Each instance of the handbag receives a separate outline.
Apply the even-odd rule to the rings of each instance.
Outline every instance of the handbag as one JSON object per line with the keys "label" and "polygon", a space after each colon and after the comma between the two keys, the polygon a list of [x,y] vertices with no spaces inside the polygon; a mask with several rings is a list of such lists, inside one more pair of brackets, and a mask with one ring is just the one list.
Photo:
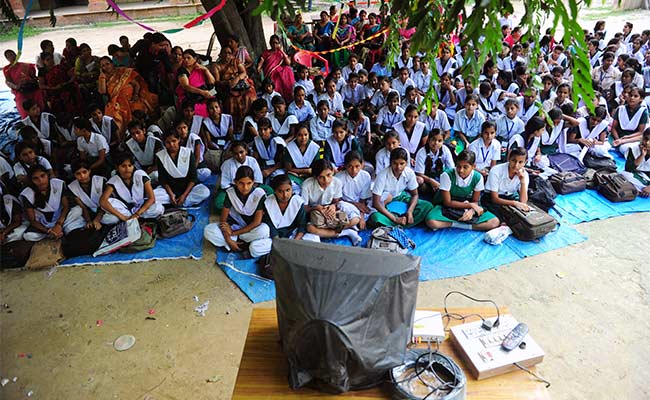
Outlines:
{"label": "handbag", "polygon": [[150,249],[154,247],[156,242],[156,234],[157,224],[149,222],[141,223],[141,233],[139,239],[127,246],[120,248],[118,252],[125,253],[134,253],[139,252]]}
{"label": "handbag", "polygon": [[605,170],[611,172],[616,172],[617,168],[614,160],[607,157],[601,157],[592,153],[588,153],[583,157],[583,162],[586,167],[599,171]]}
{"label": "handbag", "polygon": [[404,254],[408,253],[416,248],[416,244],[407,236],[405,231],[400,227],[378,227],[372,231],[370,239],[366,248]]}
{"label": "handbag", "polygon": [[191,230],[195,221],[195,216],[188,213],[188,211],[180,209],[170,209],[160,216],[157,221],[158,227],[158,233],[161,238],[171,238],[187,232]]}
{"label": "handbag", "polygon": [[346,213],[342,211],[336,211],[334,218],[328,218],[322,211],[318,210],[312,210],[310,214],[310,220],[311,224],[318,228],[327,229],[334,229],[335,231],[339,231],[343,229],[349,222],[348,218]]}
{"label": "handbag", "polygon": [[464,214],[467,209],[460,209],[442,206],[442,215],[447,218],[456,221],[472,225],[477,223],[479,219],[479,215],[478,217],[475,212],[474,215],[470,220],[464,221],[459,221],[459,219],[463,217]]}
{"label": "handbag", "polygon": [[238,83],[230,89],[233,91],[246,91],[250,89],[251,87],[245,79],[240,79]]}

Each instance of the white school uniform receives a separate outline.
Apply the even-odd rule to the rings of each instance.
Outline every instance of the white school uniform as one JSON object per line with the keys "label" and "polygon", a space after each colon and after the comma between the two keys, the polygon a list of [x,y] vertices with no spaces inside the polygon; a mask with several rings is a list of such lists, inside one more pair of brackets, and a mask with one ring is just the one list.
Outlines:
{"label": "white school uniform", "polygon": [[351,177],[345,170],[337,173],[336,177],[342,184],[342,200],[349,202],[359,202],[371,199],[372,195],[371,189],[372,183],[372,179],[369,173],[363,170],[359,171],[356,177]]}
{"label": "white school uniform", "polygon": [[341,94],[343,101],[351,104],[355,106],[359,105],[366,97],[366,93],[365,88],[361,85],[357,85],[353,88],[349,85],[344,86],[341,91]]}
{"label": "white school uniform", "polygon": [[425,174],[426,170],[426,160],[428,156],[431,160],[434,167],[437,160],[441,160],[443,166],[443,170],[450,168],[454,168],[455,164],[450,150],[447,146],[443,145],[439,152],[434,153],[426,147],[421,148],[416,154],[415,169],[415,174]]}
{"label": "white school uniform", "polygon": [[254,173],[254,183],[261,184],[263,183],[263,176],[257,160],[251,156],[247,156],[244,163],[239,163],[234,157],[227,160],[222,164],[221,169],[222,174],[220,178],[220,189],[226,189],[232,185],[238,168],[245,165],[251,167]]}
{"label": "white school uniform", "polygon": [[[204,156],[206,148],[202,140],[199,135],[190,132],[187,139],[186,144],[182,146],[187,148],[194,152],[195,150],[195,146],[198,142],[200,147],[199,154],[195,154],[195,159],[198,159],[198,163],[204,162]],[[197,177],[200,182],[204,182],[209,178],[212,173],[210,169],[206,167],[197,168]],[[153,171],[156,173],[157,177],[157,171]]]}
{"label": "white school uniform", "polygon": [[[219,149],[224,149],[228,143],[228,132],[233,126],[232,117],[230,114],[222,114],[218,125],[211,118],[204,118],[202,122],[203,127],[205,128],[210,135],[211,141],[219,147]],[[247,116],[243,125],[245,126],[246,122],[251,122],[253,119]],[[257,125],[253,122],[255,129],[257,129]],[[243,137],[243,129],[240,137]]]}
{"label": "white school uniform", "polygon": [[198,115],[194,115],[192,119],[192,122],[189,131],[190,134],[200,135],[201,126],[202,126],[204,117]]}
{"label": "white school uniform", "polygon": [[524,123],[524,124],[534,116],[538,115],[539,111],[539,107],[534,103],[532,104],[526,109],[524,105],[524,101],[523,96],[519,98],[519,107],[518,116]]}
{"label": "white school uniform", "polygon": [[414,75],[413,79],[416,88],[424,93],[428,91],[431,82],[432,72],[431,70],[426,74],[419,70]]}
{"label": "white school uniform", "polygon": [[98,157],[101,150],[105,150],[105,155],[109,154],[109,147],[107,142],[105,138],[100,134],[91,131],[89,140],[87,141],[82,137],[77,137],[77,148],[79,152],[83,152],[87,154],[92,157]]}
{"label": "white school uniform", "polygon": [[[2,194],[2,189],[0,186],[0,200],[1,202],[0,207],[4,207],[6,218],[4,222],[0,217],[0,230],[6,229],[12,222],[14,215],[14,211],[22,212],[22,207],[17,197],[7,193]],[[15,228],[5,236],[4,244],[9,243],[22,239],[24,233],[30,224],[23,218],[23,223]]]}
{"label": "white school uniform", "polygon": [[[148,176],[143,170],[135,170],[133,173],[131,188],[127,187],[122,178],[118,175],[112,176],[106,184],[114,187],[114,197],[109,198],[108,200],[112,207],[118,211],[122,215],[129,217],[139,210],[146,201],[144,187],[146,183],[151,181]],[[164,207],[156,200],[145,212],[141,214],[141,218],[156,218],[164,213]],[[118,217],[105,210],[106,212],[102,218],[101,223],[107,225],[117,224],[120,221]]]}
{"label": "white school uniform", "polygon": [[331,116],[338,112],[342,113],[346,112],[343,104],[343,98],[339,92],[335,92],[333,97],[330,97],[327,92],[319,96],[317,103],[322,100],[326,100],[328,103]]}
{"label": "white school uniform", "polygon": [[525,140],[523,136],[519,134],[512,136],[508,145],[508,149],[512,149],[513,146],[526,148],[527,152],[527,164],[538,167],[547,172],[553,172],[554,170],[550,167],[550,163],[547,156],[542,155],[540,161],[536,162],[534,160],[537,154],[537,150],[541,144],[541,137],[535,137],[532,143],[529,148],[525,144]]}
{"label": "white school uniform", "polygon": [[[640,106],[633,116],[630,118],[626,106],[619,106],[616,113],[619,126],[619,129],[630,131],[635,131],[638,127],[640,123],[641,119],[644,114],[648,112],[646,107]],[[619,152],[624,155],[628,152],[630,148],[634,147],[637,143],[626,143],[619,146]]]}
{"label": "white school uniform", "polygon": [[443,134],[446,132],[451,130],[451,126],[448,119],[447,115],[444,110],[436,109],[436,115],[434,116],[429,115],[424,109],[420,115],[419,120],[425,124],[425,130],[428,134],[434,129],[439,129]]}
{"label": "white school uniform", "polygon": [[[179,153],[176,163],[170,156],[166,149],[161,150],[155,154],[165,170],[172,178],[181,179],[187,177],[190,168],[191,156],[194,150],[186,147],[179,148]],[[202,184],[195,184],[181,206],[186,207],[192,207],[198,205],[210,196],[210,192],[209,188]],[[154,191],[156,202],[165,205],[171,203],[171,199],[166,190],[162,187],[157,187]]]}
{"label": "white school uniform", "polygon": [[407,166],[398,178],[393,173],[392,168],[389,167],[382,170],[377,174],[372,191],[373,195],[380,196],[383,200],[389,195],[396,197],[406,190],[410,191],[415,190],[418,188],[417,178],[415,172]]}
{"label": "white school uniform", "polygon": [[[621,174],[629,181],[640,191],[644,190],[648,185],[643,182],[639,180],[635,174],[637,174],[647,181],[650,181],[650,159],[644,159],[636,168],[635,172],[622,171]],[[627,155],[626,153],[626,158],[630,156],[629,151],[636,160],[641,154],[641,150],[638,142],[637,144],[629,148]]]}
{"label": "white school uniform", "polygon": [[452,76],[457,66],[457,61],[453,58],[449,58],[445,64],[443,66],[442,61],[440,58],[436,58],[435,61],[435,66],[439,77],[443,75],[441,74],[448,73]]}
{"label": "white school uniform", "polygon": [[526,60],[523,58],[518,56],[516,59],[512,59],[512,57],[507,57],[507,58],[503,60],[503,70],[505,71],[509,71],[514,72],[515,69],[518,63],[526,65]]}
{"label": "white school uniform", "polygon": [[314,90],[314,85],[311,79],[301,80],[303,79],[299,80],[295,82],[293,87],[294,89],[299,86],[303,88],[306,94]]}
{"label": "white school uniform", "polygon": [[[444,191],[450,191],[452,186],[452,182],[448,172],[446,171],[441,174],[440,181],[440,185],[439,190]],[[475,172],[470,173],[467,178],[464,179],[459,176],[457,171],[454,169],[455,178],[457,186],[462,187],[467,187],[471,184]],[[484,190],[484,180],[482,174],[479,180],[474,188],[474,192],[479,192]]]}
{"label": "white school uniform", "polygon": [[[341,181],[335,177],[327,188],[323,189],[316,178],[310,177],[304,181],[301,187],[301,196],[307,205],[311,206],[324,205],[328,205],[332,204],[334,199],[342,199],[342,190],[343,186]],[[348,219],[358,218],[360,214],[359,210],[351,204],[344,201],[340,201],[335,204],[337,209],[346,213]]]}
{"label": "white school uniform", "polygon": [[501,145],[498,140],[492,139],[491,143],[487,146],[485,146],[483,138],[479,138],[471,143],[468,150],[475,152],[476,160],[475,168],[478,170],[482,170],[490,167],[493,160],[498,162],[501,158]]}
{"label": "white school uniform", "polygon": [[349,65],[349,64],[342,68],[341,71],[342,78],[346,81],[349,79],[349,76],[351,72],[358,73],[363,67],[364,66],[360,63],[356,63],[354,67],[352,69]]}
{"label": "white school uniform", "polygon": [[352,145],[353,143],[354,137],[350,135],[347,135],[342,143],[337,142],[335,138],[331,135],[326,141],[326,147],[329,148],[333,163],[337,168],[343,166],[345,162],[344,161],[346,154],[353,149]]}
{"label": "white school uniform", "polygon": [[320,146],[313,141],[310,141],[304,154],[302,154],[298,146],[294,140],[288,144],[286,149],[289,154],[293,164],[294,168],[301,169],[310,168],[312,162],[320,150]]}
{"label": "white school uniform", "polygon": [[311,139],[315,141],[324,141],[332,135],[332,125],[336,118],[333,116],[328,114],[326,121],[322,121],[318,116],[310,120],[310,127]]}
{"label": "white school uniform", "polygon": [[[390,165],[390,153],[384,146],[376,153],[375,158],[375,171],[379,172],[389,167]],[[407,165],[411,165],[411,160],[409,152],[407,150]],[[400,148],[406,149],[401,145]]]}
{"label": "white school uniform", "polygon": [[[26,165],[20,161],[19,161],[14,164],[13,168],[13,172],[17,177],[22,176],[26,176],[30,167]],[[37,156],[35,164],[40,165],[47,170],[51,170],[52,168],[51,164],[45,157]]]}
{"label": "white school uniform", "polygon": [[513,119],[508,118],[507,115],[503,114],[495,121],[496,125],[496,135],[497,137],[505,139],[506,143],[510,140],[510,138],[516,134],[522,134],[525,130],[525,123],[517,116]]}
{"label": "white school uniform", "polygon": [[395,125],[403,121],[404,121],[404,110],[399,106],[397,106],[395,112],[391,112],[387,106],[383,106],[379,111],[376,121],[375,121],[377,125],[386,129],[390,129]]}
{"label": "white school uniform", "polygon": [[8,175],[7,178],[12,179],[14,176],[14,170],[10,163],[4,157],[4,156],[0,154],[0,177],[4,176],[6,174]]}
{"label": "white school uniform", "polygon": [[[509,169],[508,162],[494,166],[490,171],[485,186],[486,191],[499,193],[499,195],[510,196],[518,194],[522,183],[517,173],[511,180],[509,173]],[[527,188],[529,179],[528,173],[525,170],[523,179]]]}
{"label": "white school uniform", "polygon": [[[613,157],[609,152],[611,146],[608,140],[605,140],[603,144],[593,146],[592,148],[586,147],[582,147],[576,143],[567,143],[567,133],[565,129],[558,141],[560,152],[573,154],[582,160],[587,153],[591,153],[597,156],[613,159]],[[587,118],[578,118],[579,123],[578,127],[581,139],[592,140],[599,140],[600,135],[606,130],[609,124],[607,120],[602,121],[591,129],[589,129]]]}
{"label": "white school uniform", "polygon": [[370,119],[366,116],[362,114],[362,123],[356,124],[352,121],[348,120],[347,127],[348,131],[355,137],[359,140],[362,138],[367,138],[371,133],[371,126]]}
{"label": "white school uniform", "polygon": [[485,114],[486,120],[495,121],[499,116],[503,114],[502,106],[500,104],[499,98],[503,90],[495,89],[490,96],[486,98],[479,94],[479,106],[480,110]]}
{"label": "white school uniform", "polygon": [[[236,223],[231,226],[233,231],[241,229],[248,225],[241,216],[253,216],[257,211],[260,205],[266,198],[264,190],[260,188],[254,188],[244,203],[237,195],[234,187],[231,187],[226,190],[226,194],[232,205],[229,211],[229,217],[233,219]],[[258,243],[258,241],[269,238],[270,232],[269,228],[264,222],[248,232],[238,235],[230,236],[233,241],[241,240],[249,244],[249,251],[252,257],[256,258],[269,253],[265,251],[266,247],[266,242]],[[224,237],[220,227],[220,223],[210,223],[204,229],[204,237],[217,247],[225,247],[229,252],[231,250]],[[261,248],[257,244],[262,244]]]}
{"label": "white school uniform", "polygon": [[413,129],[411,137],[409,138],[402,123],[401,122],[394,125],[393,128],[399,135],[400,145],[408,151],[410,155],[415,155],[418,150],[421,140],[425,135],[425,124],[417,120]]}
{"label": "white school uniform", "polygon": [[406,89],[410,86],[416,87],[415,83],[411,78],[407,78],[406,82],[402,82],[399,78],[396,78],[392,80],[391,85],[392,89],[397,90],[400,95],[401,98],[405,95]]}
{"label": "white school uniform", "polygon": [[287,113],[283,122],[281,122],[276,118],[275,113],[270,113],[266,116],[271,122],[272,128],[274,133],[279,136],[284,138],[284,137],[288,136],[292,125],[296,125],[299,124],[298,118],[296,116]]}
{"label": "white school uniform", "polygon": [[147,167],[149,167],[155,164],[155,156],[157,144],[162,145],[159,139],[152,135],[146,135],[145,142],[144,150],[132,137],[126,141],[126,145],[135,158],[136,166],[141,169]]}
{"label": "white school uniform", "polygon": [[[28,116],[22,119],[21,121],[23,125],[31,127],[35,129],[39,137],[45,139],[49,139],[52,134],[52,129],[58,129],[54,115],[47,112],[41,112],[40,117],[39,126],[33,123],[30,117]],[[51,125],[54,124],[54,126]]]}
{"label": "white school uniform", "polygon": [[115,126],[113,121],[114,121],[112,117],[104,115],[102,117],[101,126],[98,126],[94,119],[90,118],[89,120],[93,129],[93,131],[100,134],[106,139],[107,143],[111,143],[113,127]]}
{"label": "white school uniform", "polygon": [[267,109],[271,110],[272,108],[273,110],[272,101],[273,97],[277,96],[281,96],[280,93],[279,93],[274,90],[271,94],[266,93],[266,92],[261,95],[260,97],[266,100],[267,104]]}
{"label": "white school uniform", "polygon": [[[275,158],[277,154],[279,149],[286,147],[286,143],[282,138],[278,137],[272,137],[270,140],[268,145],[264,143],[264,140],[260,136],[254,137],[253,145],[257,153],[262,160],[266,168],[275,166],[276,163]],[[283,169],[280,168],[276,170],[268,177],[269,179],[277,175],[285,173]]]}
{"label": "white school uniform", "polygon": [[376,90],[372,95],[370,98],[370,104],[377,109],[379,109],[383,108],[386,104],[386,99],[388,95],[388,93],[393,92],[397,93],[398,95],[398,102],[401,102],[401,96],[399,96],[399,92],[391,87],[386,95],[382,94],[381,90]]}
{"label": "white school uniform", "polygon": [[89,210],[96,214],[100,207],[100,199],[103,193],[106,178],[95,174],[91,179],[90,193],[86,193],[77,179],[69,184],[69,189]]}
{"label": "white school uniform", "polygon": [[481,125],[485,120],[485,116],[481,111],[477,109],[470,120],[466,115],[466,111],[467,110],[463,109],[457,112],[453,127],[455,132],[462,132],[469,141],[479,136],[481,131]]}
{"label": "white school uniform", "polygon": [[[457,99],[455,104],[452,104],[451,99],[451,91],[446,91],[442,96],[441,91],[439,84],[436,88],[438,95],[440,105],[443,105],[448,118],[455,119],[457,112],[457,110],[459,103]],[[454,88],[452,90],[454,94],[458,91]]]}
{"label": "white school uniform", "polygon": [[[53,177],[50,181],[50,193],[44,207],[38,208],[34,205],[35,199],[35,191],[30,187],[24,188],[20,195],[20,201],[26,208],[27,204],[33,205],[35,220],[48,229],[54,227],[62,212],[62,200],[65,193],[65,183],[61,180]],[[81,208],[77,206],[71,207],[65,219],[62,227],[65,234],[85,226],[85,221],[83,220]],[[44,239],[47,235],[46,233],[30,231],[25,231],[23,235],[23,240],[35,242]],[[50,219],[47,218],[45,213],[51,213]]]}

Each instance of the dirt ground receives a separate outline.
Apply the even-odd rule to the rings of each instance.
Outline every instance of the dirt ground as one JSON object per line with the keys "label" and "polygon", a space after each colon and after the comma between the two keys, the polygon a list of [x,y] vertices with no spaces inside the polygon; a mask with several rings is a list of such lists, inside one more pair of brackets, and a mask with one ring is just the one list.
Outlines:
{"label": "dirt ground", "polygon": [[[9,308],[0,307],[0,376],[19,379],[0,388],[0,399],[24,399],[30,390],[34,399],[119,399],[136,400],[227,399],[231,396],[253,305],[214,263],[214,247],[205,244],[202,260],[161,261],[127,265],[59,268],[51,275],[44,272],[0,272],[0,302]],[[421,283],[418,298],[419,307],[441,307],[444,293],[458,289],[509,307],[516,317],[529,325],[531,333],[547,353],[538,371],[551,382],[550,393],[554,399],[650,399],[648,360],[650,356],[649,342],[650,274],[647,268],[650,215],[646,213],[578,225],[577,229],[590,238],[584,243],[519,261],[508,266],[466,277]],[[73,36],[90,43],[95,52],[105,48],[119,34],[128,34],[133,41],[143,32],[130,24],[111,28],[62,30],[46,34],[60,50],[66,37]],[[174,44],[205,49],[212,29],[207,25],[173,36]],[[627,19],[641,23],[650,13],[644,12],[608,15],[608,28],[613,31]],[[138,340],[132,349],[119,353],[112,348],[113,339],[124,334],[133,334]],[[33,57],[43,35],[25,39],[25,57]],[[211,301],[205,317],[196,316],[194,296]],[[599,8],[585,15],[584,27],[591,28],[599,14],[606,16]],[[176,26],[172,23],[155,23],[161,30]],[[273,301],[254,307],[275,307]],[[15,44],[0,43],[1,50]],[[459,300],[458,306],[472,305]]]}

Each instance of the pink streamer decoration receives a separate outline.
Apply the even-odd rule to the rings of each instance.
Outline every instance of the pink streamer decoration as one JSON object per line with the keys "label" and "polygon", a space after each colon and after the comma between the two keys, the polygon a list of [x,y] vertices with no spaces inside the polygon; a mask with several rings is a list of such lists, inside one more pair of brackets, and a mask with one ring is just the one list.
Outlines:
{"label": "pink streamer decoration", "polygon": [[122,10],[119,7],[114,1],[110,0],[106,0],[107,4],[116,11],[119,15],[133,23],[137,24],[138,25],[144,29],[148,31],[155,32],[156,30],[150,27],[139,22],[134,20],[130,17]]}
{"label": "pink streamer decoration", "polygon": [[205,14],[200,16],[182,26],[187,29],[195,26],[201,22],[207,19],[208,19],[225,6],[226,2],[226,0],[221,0],[220,4],[214,7],[209,11]]}

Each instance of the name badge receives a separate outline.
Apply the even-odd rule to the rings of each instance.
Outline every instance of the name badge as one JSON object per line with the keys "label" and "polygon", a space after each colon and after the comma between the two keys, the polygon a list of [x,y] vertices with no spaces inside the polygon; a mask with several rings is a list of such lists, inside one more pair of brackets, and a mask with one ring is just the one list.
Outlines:
{"label": "name badge", "polygon": [[219,139],[221,140],[217,140],[217,145],[221,146],[225,146],[226,142],[227,141],[223,140]]}
{"label": "name badge", "polygon": [[267,166],[273,166],[275,165],[275,161],[273,160],[267,160],[266,163]]}
{"label": "name badge", "polygon": [[501,143],[502,147],[503,147],[507,148],[508,146],[508,141],[504,141],[502,142]]}

